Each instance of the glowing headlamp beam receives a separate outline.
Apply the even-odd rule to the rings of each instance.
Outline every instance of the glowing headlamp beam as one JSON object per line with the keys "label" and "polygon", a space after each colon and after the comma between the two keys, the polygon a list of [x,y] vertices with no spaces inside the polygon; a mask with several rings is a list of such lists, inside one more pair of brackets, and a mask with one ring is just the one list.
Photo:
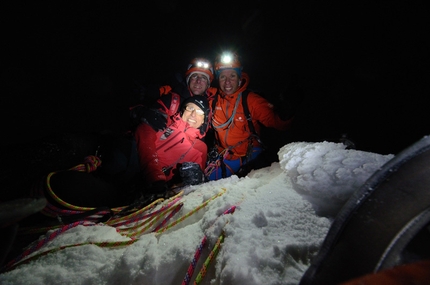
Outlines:
{"label": "glowing headlamp beam", "polygon": [[199,63],[198,61],[196,65],[198,66],[198,67],[207,69],[209,68],[209,64],[208,63],[199,61]]}
{"label": "glowing headlamp beam", "polygon": [[233,58],[231,55],[223,55],[221,58],[221,62],[227,64],[227,63],[231,63]]}

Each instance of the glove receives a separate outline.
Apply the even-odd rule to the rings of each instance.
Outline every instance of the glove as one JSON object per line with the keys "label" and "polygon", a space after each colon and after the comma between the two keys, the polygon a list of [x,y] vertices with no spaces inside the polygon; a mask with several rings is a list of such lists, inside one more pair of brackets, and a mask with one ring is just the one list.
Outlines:
{"label": "glove", "polygon": [[218,149],[217,145],[214,145],[207,154],[207,162],[209,163],[213,163],[219,160],[220,158],[220,154],[218,153]]}
{"label": "glove", "polygon": [[292,118],[296,114],[304,99],[305,95],[302,89],[296,85],[288,88],[283,92],[279,95],[279,108],[278,112],[279,116],[282,120],[288,120]]}
{"label": "glove", "polygon": [[158,110],[149,108],[143,105],[138,105],[130,108],[130,121],[132,129],[135,129],[139,123],[143,122],[149,125],[156,131],[162,130],[166,127],[167,121],[167,115],[163,113]]}
{"label": "glove", "polygon": [[190,185],[195,185],[200,184],[207,181],[205,180],[207,180],[202,170],[201,169],[199,164],[191,162],[184,162],[179,169],[179,172],[182,179],[183,186]]}
{"label": "glove", "polygon": [[165,114],[157,110],[151,109],[147,109],[149,110],[141,120],[142,122],[146,123],[152,127],[155,131],[159,131],[164,130],[167,124],[167,114]]}

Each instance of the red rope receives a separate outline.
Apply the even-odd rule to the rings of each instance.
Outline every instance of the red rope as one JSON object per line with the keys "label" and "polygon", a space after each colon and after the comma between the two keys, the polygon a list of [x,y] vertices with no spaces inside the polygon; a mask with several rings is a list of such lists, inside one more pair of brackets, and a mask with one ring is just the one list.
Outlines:
{"label": "red rope", "polygon": [[15,258],[10,261],[4,266],[0,272],[4,272],[5,271],[13,265],[39,249],[47,243],[52,240],[59,235],[64,232],[79,225],[83,225],[87,223],[86,221],[79,221],[65,226],[55,231],[41,240],[35,243],[35,244],[24,251],[19,255]]}
{"label": "red rope", "polygon": [[181,203],[175,206],[175,207],[169,215],[157,226],[156,226],[152,232],[156,232],[157,231],[167,223],[182,207],[183,205],[183,203]]}
{"label": "red rope", "polygon": [[[191,280],[191,278],[193,275],[197,262],[200,257],[203,248],[207,240],[207,236],[205,235],[202,240],[196,251],[192,260],[185,276],[183,280],[182,285],[188,285]],[[236,206],[234,205],[222,213],[223,214],[217,217],[219,217],[223,215],[228,214],[234,213]],[[215,220],[210,227],[208,228],[210,228],[215,224]]]}

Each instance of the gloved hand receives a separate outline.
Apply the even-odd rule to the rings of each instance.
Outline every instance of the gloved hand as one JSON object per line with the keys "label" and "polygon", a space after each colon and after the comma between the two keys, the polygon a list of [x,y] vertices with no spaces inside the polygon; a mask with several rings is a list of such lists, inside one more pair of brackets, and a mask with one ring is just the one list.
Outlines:
{"label": "gloved hand", "polygon": [[195,185],[200,184],[207,181],[207,179],[204,174],[199,164],[192,162],[184,162],[179,169],[179,172],[182,179],[182,183],[184,186],[189,185]]}
{"label": "gloved hand", "polygon": [[296,85],[295,85],[288,88],[279,95],[279,99],[278,114],[282,120],[288,120],[292,118],[296,114],[304,99],[305,95],[303,90]]}
{"label": "gloved hand", "polygon": [[130,108],[130,122],[133,130],[139,123],[143,122],[146,123],[152,127],[156,131],[162,130],[166,127],[167,121],[167,115],[155,109],[149,108],[143,105],[138,105]]}
{"label": "gloved hand", "polygon": [[208,151],[207,156],[207,162],[209,163],[213,163],[219,160],[220,158],[220,154],[218,152],[218,147],[219,146],[215,145]]}

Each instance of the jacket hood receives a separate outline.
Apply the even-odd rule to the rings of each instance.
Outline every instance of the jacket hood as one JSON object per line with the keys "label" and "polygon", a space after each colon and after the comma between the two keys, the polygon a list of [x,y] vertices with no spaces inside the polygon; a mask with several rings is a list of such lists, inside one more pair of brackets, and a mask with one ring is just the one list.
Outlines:
{"label": "jacket hood", "polygon": [[221,89],[219,89],[221,96],[226,97],[226,96],[230,97],[234,97],[238,95],[240,93],[244,91],[248,88],[249,82],[249,77],[247,73],[243,72],[242,71],[242,76],[240,80],[241,83],[238,89],[236,92],[230,95],[226,95]]}

